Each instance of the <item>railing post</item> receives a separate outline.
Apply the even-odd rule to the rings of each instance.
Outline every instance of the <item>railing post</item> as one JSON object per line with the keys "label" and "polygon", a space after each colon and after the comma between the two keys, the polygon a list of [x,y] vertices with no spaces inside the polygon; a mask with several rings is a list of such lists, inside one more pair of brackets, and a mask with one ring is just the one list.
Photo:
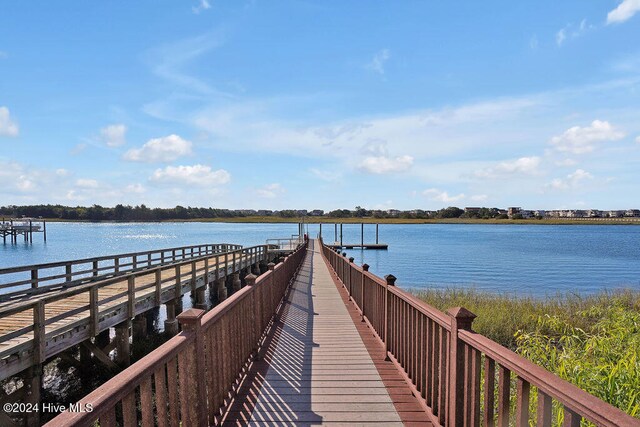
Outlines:
{"label": "railing post", "polygon": [[90,331],[92,338],[98,334],[99,318],[99,310],[98,291],[98,287],[94,285],[90,289]]}
{"label": "railing post", "polygon": [[204,310],[191,308],[180,314],[177,318],[184,332],[194,335],[194,345],[193,352],[189,357],[189,362],[185,364],[179,363],[179,377],[186,377],[186,384],[188,384],[186,390],[181,390],[181,396],[185,396],[189,406],[194,407],[195,411],[191,413],[191,420],[182,419],[182,425],[193,425],[204,426],[208,425],[208,412],[205,382],[198,378],[205,373],[204,348],[204,341],[201,332],[201,319],[204,314]]}
{"label": "railing post", "polygon": [[354,261],[354,257],[349,257],[349,264],[347,268],[348,268],[349,272],[349,278],[348,280],[349,284],[348,288],[349,300],[353,300],[352,295],[352,278],[353,280],[352,271],[352,265]]}
{"label": "railing post", "polygon": [[384,301],[385,299],[384,319],[385,323],[384,330],[385,356],[385,361],[391,361],[389,353],[390,345],[389,332],[391,328],[390,321],[391,321],[390,310],[391,300],[389,296],[389,287],[395,286],[396,277],[390,274],[385,276],[386,281],[385,288],[385,294]]}
{"label": "railing post", "polygon": [[270,274],[269,297],[269,304],[270,317],[274,315],[275,309],[274,295],[275,277],[275,264],[271,261],[268,265],[268,269],[271,273]]}
{"label": "railing post", "polygon": [[449,419],[446,425],[452,427],[463,425],[464,421],[465,394],[464,385],[465,366],[464,347],[464,342],[458,337],[458,330],[471,330],[472,322],[477,316],[463,307],[455,307],[447,310],[447,314],[449,314],[451,322],[449,357],[449,388],[448,392],[449,402]]}
{"label": "railing post", "polygon": [[[260,334],[257,317],[260,318],[260,305],[261,301],[258,300],[259,295],[256,291],[258,290],[254,288],[253,292],[254,294],[252,298],[252,307],[250,315],[250,318],[252,338],[253,345],[252,350],[253,355],[257,358],[258,352],[258,342]],[[257,276],[251,273],[249,273],[245,278],[245,282],[247,287],[252,287],[255,285]]]}
{"label": "railing post", "polygon": [[38,287],[38,269],[35,269],[35,268],[31,270],[31,288],[35,289],[36,288]]}
{"label": "railing post", "polygon": [[72,267],[71,263],[67,263],[65,266],[65,280],[67,281],[71,281],[72,279]]}
{"label": "railing post", "polygon": [[361,286],[361,296],[362,300],[361,305],[362,303],[361,312],[361,321],[364,322],[365,320],[365,306],[366,302],[365,293],[365,285],[364,287],[365,279],[365,274],[369,269],[369,265],[365,263],[362,266],[363,271],[362,275]]}

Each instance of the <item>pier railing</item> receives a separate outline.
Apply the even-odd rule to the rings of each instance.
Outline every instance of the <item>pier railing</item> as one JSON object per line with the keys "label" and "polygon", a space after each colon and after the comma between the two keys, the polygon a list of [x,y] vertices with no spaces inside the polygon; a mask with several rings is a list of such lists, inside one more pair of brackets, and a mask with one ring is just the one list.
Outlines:
{"label": "pier railing", "polygon": [[93,425],[98,421],[100,426],[174,425],[201,426],[216,424],[249,364],[260,354],[262,341],[285,293],[304,257],[306,245],[300,245],[297,250],[277,265],[270,264],[268,272],[257,277],[248,275],[246,286],[206,314],[202,310],[190,309],[179,315],[182,332],[78,402],[77,408],[85,408],[91,405],[92,411],[64,412],[46,425],[51,426]]}
{"label": "pier railing", "polygon": [[395,277],[389,275],[383,279],[369,272],[366,263],[361,267],[354,264],[353,260],[323,244],[323,254],[345,287],[351,299],[361,312],[362,320],[367,322],[385,345],[388,358],[402,371],[435,425],[450,426],[528,426],[532,423],[542,426],[556,425],[560,419],[564,427],[579,427],[583,420],[602,426],[640,426],[640,421],[487,338],[472,331],[473,313],[461,307],[448,310],[446,314],[395,287]]}
{"label": "pier railing", "polygon": [[[212,253],[177,262],[154,266],[146,269],[134,271],[130,270],[125,274],[79,285],[68,289],[44,294],[0,307],[0,324],[5,332],[0,337],[0,380],[30,367],[43,363],[46,359],[103,331],[152,308],[180,297],[186,292],[200,290],[203,298],[207,281],[224,277],[245,267],[267,259],[268,255],[265,245],[246,247],[222,253]],[[197,281],[197,277],[208,278]]]}
{"label": "pier railing", "polygon": [[37,295],[46,292],[64,289],[84,283],[143,269],[155,266],[213,254],[238,250],[243,246],[226,244],[210,244],[186,246],[156,250],[128,253],[33,265],[5,268],[0,269],[0,302],[18,299],[27,296]]}
{"label": "pier railing", "polygon": [[266,240],[266,244],[269,249],[282,250],[286,251],[295,249],[299,245],[305,241],[301,236],[293,236],[290,238],[275,238]]}

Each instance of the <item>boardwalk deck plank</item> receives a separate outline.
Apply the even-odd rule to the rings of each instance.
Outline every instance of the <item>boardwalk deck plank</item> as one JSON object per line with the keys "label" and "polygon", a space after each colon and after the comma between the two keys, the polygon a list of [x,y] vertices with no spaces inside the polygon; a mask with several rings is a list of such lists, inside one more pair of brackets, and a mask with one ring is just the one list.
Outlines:
{"label": "boardwalk deck plank", "polygon": [[367,347],[354,323],[321,255],[317,242],[311,242],[302,268],[275,323],[260,361],[254,364],[223,419],[223,425],[354,425],[402,425],[403,418],[397,410],[414,411],[420,410],[415,398],[404,381],[398,381],[397,370],[373,360]]}

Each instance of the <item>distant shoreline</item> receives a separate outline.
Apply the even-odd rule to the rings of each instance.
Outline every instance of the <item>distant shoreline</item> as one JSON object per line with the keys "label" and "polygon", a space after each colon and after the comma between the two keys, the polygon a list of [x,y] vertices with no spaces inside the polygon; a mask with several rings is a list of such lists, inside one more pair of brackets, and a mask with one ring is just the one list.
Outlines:
{"label": "distant shoreline", "polygon": [[[304,217],[304,224],[333,224],[337,223],[354,224],[364,223],[369,224],[484,224],[511,225],[640,225],[640,218],[622,218],[618,219],[606,218],[594,218],[564,219],[557,218],[549,219],[475,219],[467,218],[433,219],[393,218],[374,218],[370,217],[360,218],[313,217]],[[272,216],[247,216],[245,217],[215,218],[203,218],[182,220],[178,219],[155,221],[102,221],[74,220],[54,218],[42,218],[49,222],[99,223],[175,223],[198,222],[229,223],[291,223],[296,224],[300,222],[299,218],[288,218]]]}

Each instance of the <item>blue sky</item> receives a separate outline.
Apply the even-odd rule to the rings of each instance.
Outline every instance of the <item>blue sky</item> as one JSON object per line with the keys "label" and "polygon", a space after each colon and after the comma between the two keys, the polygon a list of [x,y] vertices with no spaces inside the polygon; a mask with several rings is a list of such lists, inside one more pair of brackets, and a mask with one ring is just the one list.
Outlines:
{"label": "blue sky", "polygon": [[229,208],[367,208],[434,209],[449,206],[521,206],[533,209],[574,208],[639,208],[640,154],[640,0],[490,2],[276,1],[155,0],[130,2],[2,2],[0,15],[0,204],[57,203],[77,205],[128,203],[167,207],[175,204]]}

